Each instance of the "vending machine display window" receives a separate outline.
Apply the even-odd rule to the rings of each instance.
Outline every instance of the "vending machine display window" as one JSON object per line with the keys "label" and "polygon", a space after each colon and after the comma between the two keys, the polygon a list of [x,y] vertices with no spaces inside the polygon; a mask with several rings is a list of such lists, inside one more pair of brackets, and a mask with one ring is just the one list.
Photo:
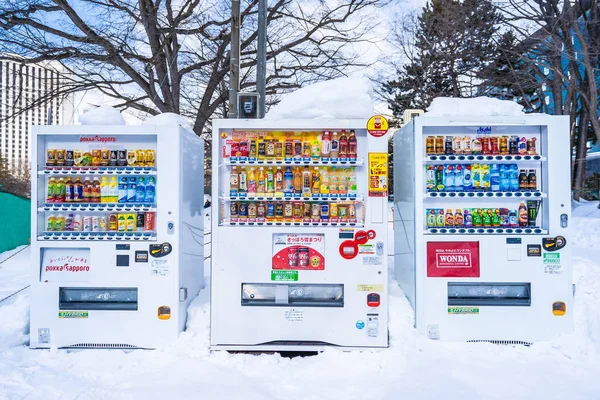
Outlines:
{"label": "vending machine display window", "polygon": [[476,283],[454,282],[448,282],[448,306],[531,306],[531,283]]}
{"label": "vending machine display window", "polygon": [[59,310],[93,310],[134,311],[138,309],[138,288],[85,288],[59,287]]}

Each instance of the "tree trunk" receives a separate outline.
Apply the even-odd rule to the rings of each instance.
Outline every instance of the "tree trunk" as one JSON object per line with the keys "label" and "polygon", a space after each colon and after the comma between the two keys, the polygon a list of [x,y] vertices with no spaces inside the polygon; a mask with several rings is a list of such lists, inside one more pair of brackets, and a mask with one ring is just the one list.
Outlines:
{"label": "tree trunk", "polygon": [[585,170],[587,146],[588,128],[589,118],[586,109],[582,106],[579,130],[577,140],[576,151],[574,163],[574,200],[579,201],[583,192],[585,177]]}

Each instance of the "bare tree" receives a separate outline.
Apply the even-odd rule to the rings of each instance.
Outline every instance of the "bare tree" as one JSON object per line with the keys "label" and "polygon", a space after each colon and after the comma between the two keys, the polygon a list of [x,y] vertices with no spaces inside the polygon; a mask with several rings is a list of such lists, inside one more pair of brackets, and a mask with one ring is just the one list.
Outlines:
{"label": "bare tree", "polygon": [[[164,112],[180,113],[194,121],[194,131],[199,135],[207,134],[212,116],[226,116],[229,57],[231,2],[226,0],[80,0],[76,2],[65,0],[8,0],[0,4],[0,52],[5,52],[4,57],[28,63],[50,60],[61,62],[67,72],[63,77],[63,84],[57,95],[92,89],[97,90],[117,101],[116,107],[134,109],[152,115]],[[379,0],[273,0],[268,8],[267,95],[275,95],[315,81],[330,79],[344,74],[351,68],[365,65],[351,46],[356,43],[369,40],[369,31],[376,22],[368,19],[368,11],[384,2]],[[255,88],[257,0],[243,0],[241,15],[241,89]],[[13,57],[5,53],[18,54],[23,57]]]}
{"label": "bare tree", "polygon": [[23,197],[29,198],[31,185],[30,176],[30,172],[28,164],[25,160],[15,160],[9,161],[0,156],[0,191],[9,193]]}

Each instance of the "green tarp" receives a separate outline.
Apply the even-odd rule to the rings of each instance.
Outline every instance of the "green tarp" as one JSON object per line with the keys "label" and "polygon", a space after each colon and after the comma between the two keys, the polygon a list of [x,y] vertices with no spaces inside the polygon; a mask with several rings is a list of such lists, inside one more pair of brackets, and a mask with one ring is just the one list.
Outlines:
{"label": "green tarp", "polygon": [[31,217],[30,200],[21,198],[5,192],[0,192],[0,253],[30,243],[30,235]]}

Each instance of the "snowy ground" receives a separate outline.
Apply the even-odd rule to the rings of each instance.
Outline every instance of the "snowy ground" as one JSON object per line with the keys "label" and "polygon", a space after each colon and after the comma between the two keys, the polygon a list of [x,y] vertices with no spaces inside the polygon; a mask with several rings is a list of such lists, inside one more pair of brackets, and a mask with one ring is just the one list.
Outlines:
{"label": "snowy ground", "polygon": [[[581,203],[575,208],[573,221],[574,265],[574,281],[577,285],[575,304],[575,332],[551,342],[535,344],[531,347],[510,347],[481,343],[442,343],[428,340],[416,333],[412,326],[412,311],[396,283],[390,284],[390,349],[378,352],[344,352],[329,350],[317,356],[290,359],[275,355],[248,355],[208,352],[208,291],[204,291],[190,306],[187,331],[171,346],[162,350],[125,352],[121,351],[91,350],[75,352],[29,350],[27,346],[29,293],[27,289],[0,303],[0,399],[186,399],[190,398],[255,400],[272,399],[292,400],[299,399],[466,399],[600,399],[600,247],[600,210],[595,208],[597,203]],[[28,284],[28,248],[9,259],[17,250],[0,255],[0,283],[0,300]]]}

